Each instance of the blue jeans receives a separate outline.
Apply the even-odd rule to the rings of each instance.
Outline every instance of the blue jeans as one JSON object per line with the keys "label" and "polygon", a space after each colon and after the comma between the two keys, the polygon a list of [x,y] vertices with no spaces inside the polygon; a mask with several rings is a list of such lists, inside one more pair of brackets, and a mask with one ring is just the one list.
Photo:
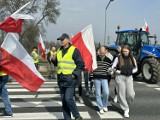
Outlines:
{"label": "blue jeans", "polygon": [[[97,105],[99,109],[100,110],[101,110],[105,107],[107,107],[108,103],[109,94],[108,81],[107,79],[94,79],[94,81],[96,96]],[[102,97],[101,94],[101,86],[102,88]]]}
{"label": "blue jeans", "polygon": [[0,94],[5,107],[5,112],[8,114],[12,114],[12,112],[10,100],[8,96],[8,92],[5,85],[6,85],[8,78],[7,74],[6,76],[0,76]]}
{"label": "blue jeans", "polygon": [[88,72],[84,72],[84,78],[86,91],[89,91],[88,81],[89,79],[89,73]]}
{"label": "blue jeans", "polygon": [[71,120],[71,111],[73,115],[75,117],[81,116],[80,115],[78,109],[75,102],[73,98],[74,94],[74,89],[76,88],[72,87],[60,87],[60,91],[62,103],[62,111],[63,109],[64,120]]}

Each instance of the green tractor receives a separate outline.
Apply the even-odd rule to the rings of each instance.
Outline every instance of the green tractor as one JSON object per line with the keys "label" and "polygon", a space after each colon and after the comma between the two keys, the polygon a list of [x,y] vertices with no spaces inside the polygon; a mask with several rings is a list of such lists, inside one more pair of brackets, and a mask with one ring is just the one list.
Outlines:
{"label": "green tractor", "polygon": [[139,75],[141,72],[144,79],[147,83],[158,83],[160,80],[160,47],[159,47],[155,45],[151,45],[151,43],[149,39],[150,38],[152,37],[153,39],[153,36],[149,36],[149,33],[141,30],[125,30],[121,31],[116,31],[117,37],[116,43],[115,45],[111,45],[108,47],[112,50],[116,50],[118,44],[122,44],[129,45],[132,50],[135,57],[137,61],[138,69],[137,73],[133,75],[135,76]]}

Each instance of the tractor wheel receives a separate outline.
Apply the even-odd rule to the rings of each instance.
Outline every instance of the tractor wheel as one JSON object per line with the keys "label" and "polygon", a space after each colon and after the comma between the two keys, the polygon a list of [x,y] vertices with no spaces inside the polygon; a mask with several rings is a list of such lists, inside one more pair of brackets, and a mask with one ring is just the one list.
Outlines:
{"label": "tractor wheel", "polygon": [[155,84],[159,82],[160,78],[160,64],[158,60],[154,58],[147,58],[149,59],[145,59],[142,63],[141,69],[142,71],[142,75],[145,81],[149,83],[154,83]]}

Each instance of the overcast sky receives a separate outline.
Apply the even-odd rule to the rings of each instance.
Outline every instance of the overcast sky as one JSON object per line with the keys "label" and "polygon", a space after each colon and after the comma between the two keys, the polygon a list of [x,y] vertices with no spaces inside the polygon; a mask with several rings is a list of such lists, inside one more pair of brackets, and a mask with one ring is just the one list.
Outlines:
{"label": "overcast sky", "polygon": [[[53,24],[48,26],[47,29],[46,40],[51,41],[56,41],[57,38],[63,33],[68,33],[71,37],[71,34],[75,34],[80,31],[88,25],[92,23],[94,39],[97,43],[98,42],[104,43],[104,39],[105,13],[105,9],[109,1],[110,0],[60,0],[61,5],[59,6],[61,14],[60,16],[57,20],[57,24]],[[150,34],[152,35],[156,34],[158,38],[159,41],[160,39],[160,0],[113,0],[115,1],[111,2],[107,10],[107,21],[106,19],[107,27],[107,31],[106,33],[109,38],[110,41],[114,41],[116,40],[116,36],[115,32],[117,29],[117,25],[121,25],[121,30],[140,28],[140,27],[144,26],[144,19],[145,17],[147,24],[148,22]]]}

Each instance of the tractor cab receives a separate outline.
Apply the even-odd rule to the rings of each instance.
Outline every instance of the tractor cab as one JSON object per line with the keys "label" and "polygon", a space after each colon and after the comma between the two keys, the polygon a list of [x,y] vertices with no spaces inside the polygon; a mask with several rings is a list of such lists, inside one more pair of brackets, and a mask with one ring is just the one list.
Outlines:
{"label": "tractor cab", "polygon": [[156,46],[157,40],[155,39],[155,44],[153,45],[151,45],[151,41],[149,39],[151,38],[156,38],[156,36],[149,36],[149,33],[141,30],[141,29],[139,30],[130,30],[116,31],[117,36],[116,43],[115,45],[110,45],[109,47],[112,51],[116,51],[118,44],[127,45],[129,45],[132,51],[134,56],[136,59],[138,67],[138,71],[133,75],[135,76],[139,75],[141,72],[145,81],[151,83],[158,83],[160,80],[160,47]]}
{"label": "tractor cab", "polygon": [[149,45],[150,41],[149,43],[148,33],[147,33],[143,31],[139,32],[138,30],[126,30],[124,31],[118,31],[116,32],[117,36],[116,44],[120,44],[129,45],[133,52],[134,56],[135,56],[139,55],[141,46],[145,45]]}

